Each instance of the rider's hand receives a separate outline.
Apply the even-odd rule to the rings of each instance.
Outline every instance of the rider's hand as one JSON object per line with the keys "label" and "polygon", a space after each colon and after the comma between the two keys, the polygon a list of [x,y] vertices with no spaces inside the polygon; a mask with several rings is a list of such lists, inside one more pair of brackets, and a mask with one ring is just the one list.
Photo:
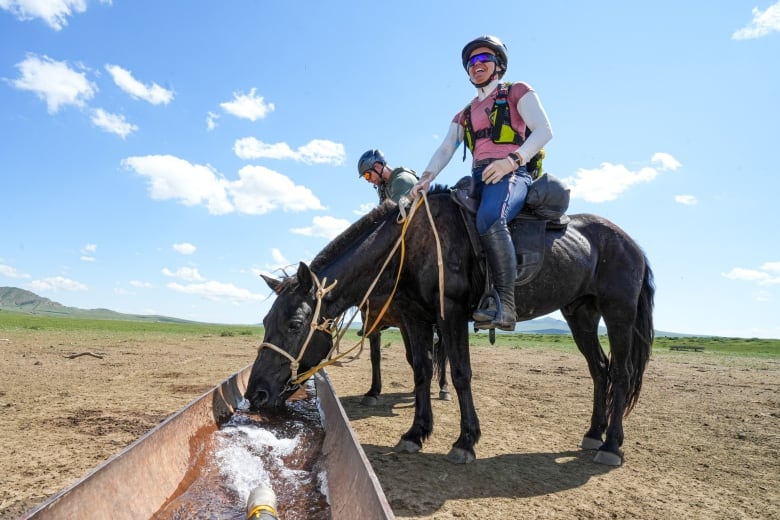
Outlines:
{"label": "rider's hand", "polygon": [[432,175],[427,172],[424,172],[417,184],[413,186],[409,193],[411,199],[414,200],[417,196],[420,191],[426,192],[429,190],[431,179],[432,181]]}
{"label": "rider's hand", "polygon": [[509,157],[508,158],[496,160],[491,163],[483,170],[482,175],[483,182],[487,184],[494,184],[500,182],[503,177],[517,169],[517,165],[513,159]]}

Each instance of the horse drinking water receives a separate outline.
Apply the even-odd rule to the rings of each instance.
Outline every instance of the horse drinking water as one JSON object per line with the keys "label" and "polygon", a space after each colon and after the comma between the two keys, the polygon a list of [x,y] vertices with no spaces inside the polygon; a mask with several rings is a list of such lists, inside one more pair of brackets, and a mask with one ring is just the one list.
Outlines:
{"label": "horse drinking water", "polygon": [[[397,282],[393,306],[399,310],[402,331],[409,344],[414,375],[415,413],[411,428],[402,435],[394,450],[416,453],[433,431],[430,391],[432,364],[428,353],[432,340],[432,325],[437,324],[450,364],[452,381],[457,394],[461,416],[460,434],[446,458],[458,464],[475,460],[474,446],[480,437],[480,427],[471,392],[471,370],[468,339],[470,317],[483,292],[485,280],[477,254],[473,252],[467,229],[448,190],[437,187],[427,195],[427,209],[436,227],[422,215],[414,214],[404,226],[398,224],[399,210],[393,203],[380,206],[353,224],[319,253],[309,266],[301,262],[296,274],[281,280],[265,279],[278,296],[264,319],[265,335],[251,372],[245,396],[255,408],[278,407],[332,350],[334,320],[350,307],[360,304],[372,282],[376,294],[391,294]],[[587,214],[573,215],[567,228],[546,232],[544,260],[537,275],[525,284],[516,286],[516,311],[518,320],[528,320],[560,309],[569,326],[577,346],[586,359],[593,382],[593,403],[590,424],[580,444],[585,449],[597,449],[595,461],[615,466],[623,462],[623,419],[637,403],[654,336],[652,314],[654,291],[652,271],[642,250],[624,231],[604,218]],[[607,327],[610,351],[607,357],[599,341],[598,328],[601,318]],[[440,289],[436,249],[436,232],[439,238],[444,283]],[[391,253],[400,241],[405,255]],[[386,270],[380,270],[386,258],[390,258]]]}

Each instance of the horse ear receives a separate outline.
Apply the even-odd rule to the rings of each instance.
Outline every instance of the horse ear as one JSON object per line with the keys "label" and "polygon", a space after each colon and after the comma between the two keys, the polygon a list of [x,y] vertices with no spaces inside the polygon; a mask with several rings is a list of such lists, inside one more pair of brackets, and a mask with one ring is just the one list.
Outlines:
{"label": "horse ear", "polygon": [[299,262],[299,267],[297,272],[297,276],[298,282],[300,287],[307,291],[311,289],[314,285],[313,280],[313,276],[311,271],[308,265],[303,262]]}
{"label": "horse ear", "polygon": [[279,294],[279,286],[281,285],[281,281],[274,278],[272,278],[263,274],[260,275],[263,279],[271,289],[275,293]]}

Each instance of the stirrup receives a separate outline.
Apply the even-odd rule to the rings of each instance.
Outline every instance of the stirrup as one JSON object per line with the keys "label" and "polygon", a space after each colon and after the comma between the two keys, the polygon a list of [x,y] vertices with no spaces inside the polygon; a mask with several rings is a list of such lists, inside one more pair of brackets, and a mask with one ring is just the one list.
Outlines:
{"label": "stirrup", "polygon": [[491,319],[486,321],[474,321],[474,331],[483,330],[495,330],[496,326]]}
{"label": "stirrup", "polygon": [[[501,303],[497,292],[494,287],[493,289],[484,293],[481,297],[476,309],[473,313],[472,318],[476,323],[489,322],[493,321],[499,314],[501,310]],[[491,328],[489,327],[481,327],[484,328]]]}

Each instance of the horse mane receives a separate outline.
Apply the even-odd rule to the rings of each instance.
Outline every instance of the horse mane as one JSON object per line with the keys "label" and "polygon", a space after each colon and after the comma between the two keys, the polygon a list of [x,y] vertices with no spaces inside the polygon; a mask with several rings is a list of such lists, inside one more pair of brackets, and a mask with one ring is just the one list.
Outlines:
{"label": "horse mane", "polygon": [[427,195],[438,195],[442,193],[446,193],[449,194],[451,190],[449,186],[440,184],[436,184],[428,189]]}
{"label": "horse mane", "polygon": [[[374,208],[368,213],[352,224],[344,231],[322,249],[311,262],[310,267],[314,272],[318,272],[361,238],[375,229],[379,223],[395,217],[398,211],[398,206],[389,200]],[[429,189],[428,195],[440,195],[444,193],[449,194],[450,189],[447,185],[436,184]]]}
{"label": "horse mane", "polygon": [[376,228],[377,224],[386,220],[397,211],[397,205],[388,201],[376,207],[368,213],[352,224],[321,250],[312,261],[310,265],[312,271],[317,272],[341,254],[359,239],[371,231]]}

